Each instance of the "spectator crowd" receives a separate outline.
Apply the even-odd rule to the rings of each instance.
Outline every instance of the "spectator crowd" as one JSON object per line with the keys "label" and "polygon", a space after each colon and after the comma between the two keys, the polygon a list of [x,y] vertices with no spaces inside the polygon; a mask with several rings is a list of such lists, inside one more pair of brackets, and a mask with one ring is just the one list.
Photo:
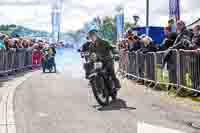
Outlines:
{"label": "spectator crowd", "polygon": [[[122,49],[129,52],[129,53],[134,52],[146,54],[146,53],[151,52],[165,51],[165,53],[163,61],[163,67],[164,69],[166,62],[167,64],[167,68],[169,73],[169,77],[170,83],[177,83],[177,78],[176,73],[177,75],[176,61],[176,57],[175,59],[172,53],[172,50],[192,50],[197,52],[195,53],[199,53],[200,49],[200,25],[196,25],[193,29],[188,29],[185,23],[185,22],[180,20],[175,23],[175,21],[173,20],[169,20],[168,22],[168,26],[164,28],[165,35],[165,39],[163,40],[162,44],[159,45],[154,43],[153,39],[149,36],[145,35],[138,36],[132,29],[128,30],[126,34],[124,39],[119,42],[119,49]],[[194,87],[194,83],[193,84],[193,88],[200,90],[200,85],[199,78],[200,74],[198,70],[198,72],[193,70],[191,73],[193,82],[196,82]],[[191,65],[196,68],[195,69],[199,68],[200,58],[195,58],[197,59],[193,59],[192,63]],[[199,96],[200,94],[200,93],[194,93],[194,96]],[[186,72],[181,71],[182,75],[186,73]],[[139,68],[139,72],[141,75],[140,70],[141,68]],[[174,24],[175,26],[176,29],[174,29]]]}
{"label": "spectator crowd", "polygon": [[4,34],[0,33],[0,49],[8,50],[13,49],[29,48],[40,50],[42,50],[44,48],[49,46],[49,43],[45,41],[44,41],[41,40],[37,41],[33,39],[29,39],[18,37],[11,37]]}
{"label": "spectator crowd", "polygon": [[200,25],[196,25],[193,29],[187,29],[186,24],[182,21],[181,20],[176,23],[176,33],[172,28],[171,23],[174,23],[173,20],[169,20],[168,24],[170,25],[166,27],[165,26],[164,32],[165,30],[165,36],[166,36],[162,44],[160,45],[156,45],[152,39],[151,37],[144,35],[138,36],[135,32],[130,29],[126,34],[125,38],[120,42],[119,47],[120,49],[124,49],[130,52],[137,51],[143,52],[143,53],[160,51],[164,51],[170,49],[177,49],[192,50],[196,50],[200,48]]}
{"label": "spectator crowd", "polygon": [[10,72],[24,69],[25,68],[29,68],[36,69],[42,65],[45,55],[48,54],[48,56],[55,56],[56,50],[55,51],[56,44],[50,44],[49,42],[41,40],[37,40],[19,37],[11,37],[4,34],[0,33],[0,55],[1,53],[0,60],[0,73],[4,74]]}

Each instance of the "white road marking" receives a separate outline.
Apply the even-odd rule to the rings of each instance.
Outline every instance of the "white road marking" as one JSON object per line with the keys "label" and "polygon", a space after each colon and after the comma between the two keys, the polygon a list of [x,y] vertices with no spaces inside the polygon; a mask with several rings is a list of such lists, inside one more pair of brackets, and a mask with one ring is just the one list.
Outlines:
{"label": "white road marking", "polygon": [[186,132],[182,132],[177,130],[161,127],[159,126],[155,126],[148,124],[147,124],[143,122],[139,122],[137,128],[137,133],[184,133]]}
{"label": "white road marking", "polygon": [[34,73],[29,73],[25,75],[26,76],[16,78],[12,80],[5,84],[8,84],[6,85],[5,85],[1,88],[3,92],[3,94],[2,98],[0,102],[0,125],[0,133],[16,133],[16,129],[14,116],[13,103],[14,99],[14,95],[16,88],[32,75]]}
{"label": "white road marking", "polygon": [[49,115],[47,113],[39,112],[38,111],[38,115],[41,117],[47,117]]}

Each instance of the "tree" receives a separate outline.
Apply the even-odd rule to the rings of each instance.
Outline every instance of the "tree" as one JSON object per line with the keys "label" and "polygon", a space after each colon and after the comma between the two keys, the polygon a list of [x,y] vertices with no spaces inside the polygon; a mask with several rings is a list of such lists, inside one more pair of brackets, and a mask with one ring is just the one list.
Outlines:
{"label": "tree", "polygon": [[102,21],[102,23],[100,27],[100,33],[104,39],[108,40],[109,42],[113,42],[115,37],[116,28],[115,24],[116,26],[115,20],[111,17],[107,17],[109,16],[105,17],[104,17]]}
{"label": "tree", "polygon": [[125,26],[125,31],[126,31],[131,28],[134,27],[134,24],[130,22],[126,22],[124,28]]}
{"label": "tree", "polygon": [[[97,20],[99,25],[99,32],[100,36],[111,43],[115,43],[117,39],[116,28],[116,19],[112,17],[108,16],[105,17],[100,19],[98,16],[98,20],[96,18],[96,22]],[[83,28],[74,32],[75,31],[68,32],[69,37],[70,37],[77,43],[82,41],[80,40],[84,40],[83,37],[85,37],[87,33],[90,29],[91,28],[91,24],[93,24],[93,21],[92,21],[85,23]],[[130,22],[125,22],[125,30],[126,30],[134,26],[134,24]]]}
{"label": "tree", "polygon": [[9,25],[10,28],[14,28],[18,27],[14,24]]}

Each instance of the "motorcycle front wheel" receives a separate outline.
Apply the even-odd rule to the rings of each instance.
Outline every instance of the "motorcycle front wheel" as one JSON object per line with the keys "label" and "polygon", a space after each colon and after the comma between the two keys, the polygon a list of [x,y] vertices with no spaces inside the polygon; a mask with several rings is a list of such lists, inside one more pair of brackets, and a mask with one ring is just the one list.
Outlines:
{"label": "motorcycle front wheel", "polygon": [[101,106],[105,106],[109,104],[109,92],[107,88],[106,89],[105,81],[103,77],[96,77],[95,79],[91,80],[91,84],[93,93],[96,100]]}

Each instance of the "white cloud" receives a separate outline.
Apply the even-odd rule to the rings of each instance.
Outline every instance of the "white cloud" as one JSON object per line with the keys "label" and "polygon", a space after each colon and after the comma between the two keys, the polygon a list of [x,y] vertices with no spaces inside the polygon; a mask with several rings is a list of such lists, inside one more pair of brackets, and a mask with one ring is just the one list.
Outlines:
{"label": "white cloud", "polygon": [[0,13],[1,11],[0,18],[0,23],[3,24],[15,24],[22,25],[35,29],[41,30],[45,30],[50,31],[51,26],[49,22],[51,22],[51,18],[50,14],[51,10],[46,6],[23,6],[25,7],[19,6],[3,6],[1,7],[0,8]]}
{"label": "white cloud", "polygon": [[[114,15],[115,13],[114,9],[118,4],[124,5],[125,9],[125,14],[126,20],[132,21],[132,15],[140,15],[140,22],[143,26],[145,23],[145,0],[64,0],[62,19],[62,31],[75,30],[81,28],[84,24],[86,22],[90,20],[96,16],[101,16]],[[1,0],[0,3],[0,10],[0,24],[9,24],[14,23],[26,26],[31,28],[43,30],[51,31],[51,15],[50,17],[51,9],[51,4],[53,0]],[[168,18],[168,0],[150,0],[150,21],[151,25],[164,26]],[[181,0],[181,18],[188,23],[190,23],[199,17],[200,7],[199,9],[200,1],[198,0]],[[12,6],[6,5],[6,3],[14,3]],[[27,6],[29,2],[33,5]]]}

